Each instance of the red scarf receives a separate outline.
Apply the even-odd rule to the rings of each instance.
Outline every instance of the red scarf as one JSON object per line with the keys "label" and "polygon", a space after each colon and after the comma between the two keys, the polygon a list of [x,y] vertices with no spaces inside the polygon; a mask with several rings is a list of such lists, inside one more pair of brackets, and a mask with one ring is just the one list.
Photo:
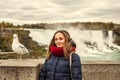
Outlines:
{"label": "red scarf", "polygon": [[64,56],[63,47],[50,46],[50,51],[56,56]]}
{"label": "red scarf", "polygon": [[[50,46],[50,51],[56,56],[64,56],[63,47]],[[74,51],[75,53],[76,49],[76,48],[72,46],[71,47],[71,51]]]}

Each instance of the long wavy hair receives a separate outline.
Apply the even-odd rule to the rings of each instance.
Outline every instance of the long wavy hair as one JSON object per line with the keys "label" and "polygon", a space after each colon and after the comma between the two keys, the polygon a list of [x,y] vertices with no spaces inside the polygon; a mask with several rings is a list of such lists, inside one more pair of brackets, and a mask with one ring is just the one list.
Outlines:
{"label": "long wavy hair", "polygon": [[49,59],[51,54],[50,47],[51,46],[53,45],[56,46],[55,43],[55,35],[58,33],[62,33],[65,38],[65,43],[64,41],[63,47],[64,57],[67,59],[69,56],[70,51],[71,53],[70,42],[70,38],[71,40],[70,35],[66,30],[59,30],[55,32],[52,39],[51,40],[50,44],[48,48],[48,50],[46,54],[46,58]]}

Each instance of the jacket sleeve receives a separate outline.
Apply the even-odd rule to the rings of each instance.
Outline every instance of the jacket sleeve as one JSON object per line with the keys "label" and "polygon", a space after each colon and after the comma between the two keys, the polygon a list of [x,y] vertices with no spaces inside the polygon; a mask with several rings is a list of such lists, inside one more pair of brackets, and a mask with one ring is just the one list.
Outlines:
{"label": "jacket sleeve", "polygon": [[46,80],[47,70],[47,61],[46,59],[42,67],[40,73],[39,71],[39,75],[38,80]]}
{"label": "jacket sleeve", "polygon": [[72,76],[73,80],[82,80],[82,75],[81,64],[80,57],[75,53],[73,54],[72,55]]}

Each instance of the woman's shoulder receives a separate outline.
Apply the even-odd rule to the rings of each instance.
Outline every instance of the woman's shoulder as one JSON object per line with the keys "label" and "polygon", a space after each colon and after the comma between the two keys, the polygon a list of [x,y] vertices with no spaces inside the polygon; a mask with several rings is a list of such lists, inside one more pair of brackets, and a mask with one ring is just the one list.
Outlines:
{"label": "woman's shoulder", "polygon": [[78,60],[76,59],[80,60],[80,56],[76,53],[72,53],[72,57],[74,60]]}
{"label": "woman's shoulder", "polygon": [[72,55],[73,56],[79,57],[79,55],[77,53],[73,52]]}

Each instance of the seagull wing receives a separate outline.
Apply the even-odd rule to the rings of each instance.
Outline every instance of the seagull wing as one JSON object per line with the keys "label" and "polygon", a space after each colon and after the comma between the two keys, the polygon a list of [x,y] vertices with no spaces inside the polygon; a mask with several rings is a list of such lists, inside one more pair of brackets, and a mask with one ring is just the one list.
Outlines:
{"label": "seagull wing", "polygon": [[20,44],[19,47],[21,49],[22,53],[29,53],[28,48],[27,50],[23,44]]}

